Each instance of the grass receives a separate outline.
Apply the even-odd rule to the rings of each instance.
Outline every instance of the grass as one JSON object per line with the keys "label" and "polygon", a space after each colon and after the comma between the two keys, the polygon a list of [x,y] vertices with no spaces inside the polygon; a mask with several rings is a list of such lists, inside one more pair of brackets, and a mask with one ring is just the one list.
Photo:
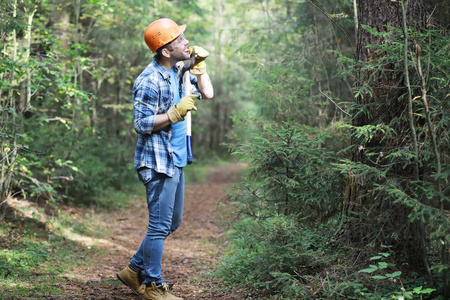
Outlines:
{"label": "grass", "polygon": [[[53,216],[46,215],[35,207],[31,206],[26,209],[14,208],[9,208],[9,212],[4,219],[0,221],[0,289],[1,293],[0,299],[15,299],[19,297],[36,298],[48,296],[64,296],[67,292],[61,283],[65,281],[65,275],[73,268],[91,263],[90,259],[96,251],[95,247],[89,247],[79,239],[94,239],[98,237],[105,237],[106,233],[95,216],[83,216],[82,219],[68,213],[59,211]],[[19,201],[25,205],[26,201]]]}
{"label": "grass", "polygon": [[2,296],[7,297],[29,297],[31,292],[34,297],[39,296],[44,296],[49,293],[52,295],[57,295],[64,294],[64,290],[59,288],[57,283],[61,282],[60,275],[83,262],[88,263],[86,258],[90,256],[90,250],[66,238],[62,235],[47,232],[47,230],[41,226],[33,226],[29,219],[16,225],[18,223],[6,222],[1,224],[1,231],[8,230],[16,238],[5,240],[4,238],[0,239],[1,246],[0,257],[0,288],[3,291]]}

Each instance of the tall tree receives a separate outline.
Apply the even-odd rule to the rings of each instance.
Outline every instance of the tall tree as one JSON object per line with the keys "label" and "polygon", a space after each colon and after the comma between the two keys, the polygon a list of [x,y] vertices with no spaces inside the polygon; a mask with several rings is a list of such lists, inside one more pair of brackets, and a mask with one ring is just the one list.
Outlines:
{"label": "tall tree", "polygon": [[[420,55],[420,45],[429,25],[430,17],[427,13],[424,1],[359,0],[357,4],[358,25],[356,54],[357,66],[354,73],[356,81],[354,89],[356,96],[356,102],[353,108],[352,131],[352,162],[347,170],[348,185],[345,203],[346,214],[352,221],[347,223],[347,233],[351,241],[363,246],[370,245],[378,247],[384,244],[394,245],[397,253],[403,254],[416,269],[420,266],[428,274],[431,284],[433,279],[428,254],[430,233],[436,230],[435,234],[440,237],[443,244],[442,257],[443,269],[448,271],[448,242],[445,238],[445,233],[448,228],[448,221],[442,208],[443,201],[439,185],[440,169],[439,151],[435,142],[431,142],[440,131],[433,128],[428,114],[424,113],[426,104],[416,100],[426,94],[425,82],[431,77],[421,76],[418,66],[418,59]],[[426,55],[431,59],[433,43],[428,42]],[[432,216],[433,219],[426,223],[427,216]],[[429,63],[428,70],[434,68]],[[439,226],[430,225],[439,223]]]}

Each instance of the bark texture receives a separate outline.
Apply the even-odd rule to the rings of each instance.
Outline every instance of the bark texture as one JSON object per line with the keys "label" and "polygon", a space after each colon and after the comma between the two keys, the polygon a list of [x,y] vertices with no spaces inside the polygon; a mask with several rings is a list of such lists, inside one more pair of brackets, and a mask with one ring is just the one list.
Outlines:
{"label": "bark texture", "polygon": [[[358,24],[356,55],[357,61],[362,62],[360,68],[355,72],[356,86],[365,87],[372,92],[364,93],[356,98],[353,122],[354,126],[389,124],[398,134],[389,137],[379,132],[367,143],[352,137],[352,143],[355,149],[352,154],[352,160],[370,167],[386,170],[383,154],[396,149],[413,149],[413,143],[411,138],[408,106],[407,87],[402,50],[398,54],[399,60],[382,63],[389,54],[366,46],[371,45],[392,45],[394,35],[401,37],[401,33],[392,29],[392,27],[403,30],[402,3],[389,0],[357,0]],[[386,200],[382,193],[376,191],[376,187],[371,184],[372,180],[355,173],[349,169],[345,203],[345,212],[353,221],[348,223],[346,232],[351,241],[362,246],[371,245],[379,246],[390,243],[400,245],[401,250],[408,249],[416,265],[424,265],[423,228],[418,224],[407,225],[409,210],[403,206]],[[407,1],[407,27],[419,29],[425,26],[426,12],[423,0]],[[389,176],[405,182],[413,180],[413,166],[405,168],[402,163],[389,168]],[[392,35],[373,35],[361,25],[366,25],[380,32],[392,33]],[[366,155],[370,153],[379,153],[378,157]],[[375,62],[381,63],[369,68],[365,68]],[[404,229],[398,227],[403,225]]]}

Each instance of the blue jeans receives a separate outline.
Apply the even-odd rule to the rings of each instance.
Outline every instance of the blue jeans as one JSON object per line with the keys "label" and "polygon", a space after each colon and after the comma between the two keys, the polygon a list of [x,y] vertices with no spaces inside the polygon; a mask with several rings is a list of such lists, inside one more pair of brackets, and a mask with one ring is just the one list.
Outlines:
{"label": "blue jeans", "polygon": [[143,169],[138,172],[139,179],[145,184],[149,215],[148,230],[140,246],[130,262],[133,265],[141,269],[141,272],[144,277],[144,283],[152,283],[160,284],[164,281],[161,272],[161,264],[164,242],[168,235],[174,232],[181,225],[184,199],[184,175],[183,168],[175,167],[175,173],[173,177],[169,177],[163,173],[158,173],[152,169]]}

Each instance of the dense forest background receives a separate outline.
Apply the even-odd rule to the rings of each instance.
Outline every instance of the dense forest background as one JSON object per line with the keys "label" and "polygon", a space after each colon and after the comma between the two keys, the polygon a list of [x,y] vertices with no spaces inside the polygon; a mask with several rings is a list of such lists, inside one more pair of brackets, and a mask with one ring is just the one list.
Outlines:
{"label": "dense forest background", "polygon": [[56,207],[62,204],[103,205],[97,200],[116,193],[137,179],[132,168],[136,135],[132,128],[131,90],[134,80],[152,59],[143,39],[143,32],[148,24],[159,17],[168,17],[180,24],[187,24],[186,36],[192,45],[202,46],[210,52],[207,67],[215,88],[214,101],[200,103],[193,117],[194,165],[187,168],[194,174],[198,165],[241,159],[249,164],[249,170],[231,192],[240,213],[230,232],[231,246],[217,274],[225,280],[285,298],[298,299],[322,298],[380,299],[384,297],[423,297],[429,299],[450,299],[450,188],[449,124],[450,112],[450,14],[448,1],[335,0],[295,1],[282,0],[238,1],[210,0],[189,1],[12,0],[0,2],[0,93],[1,181],[0,214],[5,214],[8,198],[17,197]]}

